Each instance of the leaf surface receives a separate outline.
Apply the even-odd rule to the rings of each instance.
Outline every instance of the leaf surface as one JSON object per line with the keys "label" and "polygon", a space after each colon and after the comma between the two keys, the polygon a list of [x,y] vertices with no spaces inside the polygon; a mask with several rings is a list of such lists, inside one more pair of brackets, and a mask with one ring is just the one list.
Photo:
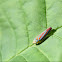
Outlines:
{"label": "leaf surface", "polygon": [[[5,0],[0,0],[0,4],[1,2],[0,7],[0,60],[1,62],[5,61],[10,62],[25,62],[40,61],[38,62],[47,61],[49,62],[54,61],[62,61],[61,57],[62,59],[62,20],[61,22],[62,18],[62,1],[60,0],[50,0],[52,1],[48,0],[7,0],[3,1]],[[47,38],[44,42],[39,45],[33,45],[33,39],[46,29],[50,27],[52,27],[52,32],[49,34],[53,34],[48,37],[50,38]]]}

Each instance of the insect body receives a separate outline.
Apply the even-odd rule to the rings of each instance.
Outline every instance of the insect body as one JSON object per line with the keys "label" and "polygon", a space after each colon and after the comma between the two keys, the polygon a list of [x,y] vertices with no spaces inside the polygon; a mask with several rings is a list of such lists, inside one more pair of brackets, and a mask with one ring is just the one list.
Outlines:
{"label": "insect body", "polygon": [[41,40],[50,32],[52,28],[50,27],[47,29],[39,35],[33,40],[34,45],[35,44],[39,42]]}

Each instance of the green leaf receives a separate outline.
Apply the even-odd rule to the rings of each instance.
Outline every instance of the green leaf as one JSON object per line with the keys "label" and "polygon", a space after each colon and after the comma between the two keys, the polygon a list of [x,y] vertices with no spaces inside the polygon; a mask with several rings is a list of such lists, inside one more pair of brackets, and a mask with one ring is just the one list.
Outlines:
{"label": "green leaf", "polygon": [[[46,61],[44,62],[48,61],[46,62],[57,61],[62,61],[61,57],[62,59],[62,1],[60,0],[7,0],[3,1],[5,0],[0,0],[0,61],[2,62],[6,61],[7,62],[31,62],[36,61],[41,62]],[[35,45],[32,43],[34,38],[37,36],[46,29],[50,27],[52,27],[52,30],[48,38],[42,43],[38,45]]]}

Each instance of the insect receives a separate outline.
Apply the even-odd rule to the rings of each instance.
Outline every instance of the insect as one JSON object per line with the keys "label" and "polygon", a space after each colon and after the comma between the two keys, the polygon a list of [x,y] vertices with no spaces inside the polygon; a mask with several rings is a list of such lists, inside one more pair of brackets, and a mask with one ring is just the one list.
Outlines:
{"label": "insect", "polygon": [[38,44],[40,40],[41,40],[50,32],[52,28],[50,27],[47,29],[35,38],[33,41],[34,44]]}

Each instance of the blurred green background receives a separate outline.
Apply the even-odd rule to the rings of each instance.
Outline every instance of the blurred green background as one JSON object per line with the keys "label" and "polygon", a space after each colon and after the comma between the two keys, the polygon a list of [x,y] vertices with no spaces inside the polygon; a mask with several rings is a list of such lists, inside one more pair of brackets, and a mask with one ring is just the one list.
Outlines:
{"label": "blurred green background", "polygon": [[[41,62],[46,61],[44,62],[49,61],[47,62],[56,61],[62,61],[62,0],[0,0],[0,62],[6,62],[4,61],[9,62]],[[34,38],[46,29],[50,27],[53,27],[51,28],[55,30],[55,31],[53,35],[52,35],[41,44],[39,45],[35,45],[32,43]]]}

